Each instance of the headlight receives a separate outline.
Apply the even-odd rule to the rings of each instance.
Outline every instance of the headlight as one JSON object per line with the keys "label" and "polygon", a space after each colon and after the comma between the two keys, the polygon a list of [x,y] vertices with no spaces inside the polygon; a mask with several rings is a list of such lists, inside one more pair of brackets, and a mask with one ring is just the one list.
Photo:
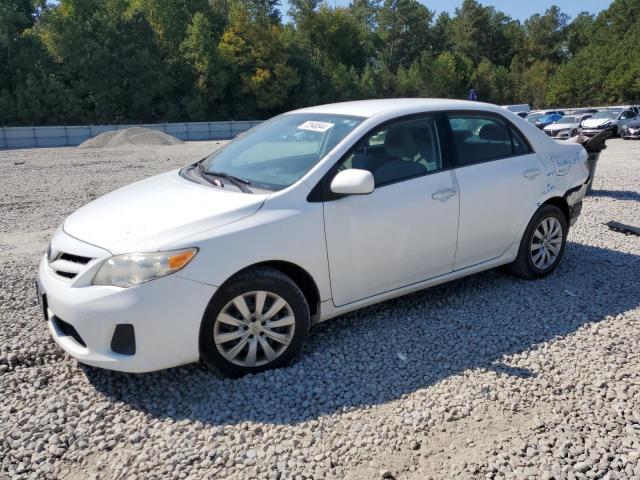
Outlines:
{"label": "headlight", "polygon": [[130,287],[174,273],[186,266],[197,253],[197,248],[176,251],[117,255],[104,262],[92,280],[92,285],[107,285],[125,287]]}
{"label": "headlight", "polygon": [[613,122],[609,121],[605,123],[600,126],[600,128],[607,128],[611,126]]}

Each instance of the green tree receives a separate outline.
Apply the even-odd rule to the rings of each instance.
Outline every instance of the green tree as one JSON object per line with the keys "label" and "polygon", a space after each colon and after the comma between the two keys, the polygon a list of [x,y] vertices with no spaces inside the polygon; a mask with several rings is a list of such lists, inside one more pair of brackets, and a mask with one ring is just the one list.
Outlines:
{"label": "green tree", "polygon": [[557,6],[530,17],[523,24],[476,0],[465,0],[452,16],[443,12],[436,18],[421,0],[352,0],[347,7],[332,8],[330,2],[319,0],[290,0],[289,22],[283,24],[279,0],[0,0],[0,123],[9,125],[62,123],[143,122],[239,118],[264,118],[299,106],[360,98],[409,96],[465,98],[472,84],[479,90],[479,99],[497,103],[528,103],[535,107],[631,102],[640,99],[640,0],[616,0],[596,17],[582,12],[572,22]]}
{"label": "green tree", "polygon": [[509,88],[509,71],[506,67],[500,66],[496,66],[487,59],[483,59],[471,76],[471,82],[478,91],[479,100],[499,104],[509,103],[511,99]]}
{"label": "green tree", "polygon": [[386,0],[378,13],[378,27],[381,44],[380,58],[388,70],[394,74],[399,66],[409,67],[416,57],[423,52],[431,50],[433,43],[431,25],[434,13],[416,0]]}
{"label": "green tree", "polygon": [[475,0],[464,0],[462,6],[456,9],[455,15],[450,24],[452,49],[458,53],[472,60],[475,65],[479,64],[484,57],[493,63],[499,65],[505,65],[509,63],[514,52],[514,48],[519,45],[521,32],[519,24],[501,12],[492,7],[484,7]]}
{"label": "green tree", "polygon": [[519,92],[519,98],[530,104],[532,108],[542,108],[547,105],[547,91],[550,80],[553,76],[557,67],[550,60],[543,60],[534,63],[524,70],[520,79]]}
{"label": "green tree", "polygon": [[544,15],[536,14],[529,18],[524,25],[526,34],[524,47],[528,62],[532,63],[537,61],[546,60],[557,63],[567,57],[568,53],[566,43],[568,16],[560,11],[557,6],[553,6],[546,11]]}
{"label": "green tree", "polygon": [[191,68],[195,78],[195,83],[193,95],[189,100],[188,117],[202,120],[220,115],[224,97],[227,90],[229,81],[227,65],[219,52],[217,35],[211,25],[209,18],[200,11],[194,15],[190,25],[188,26],[185,37],[180,46],[181,53],[185,60]]}
{"label": "green tree", "polygon": [[578,15],[567,27],[566,34],[566,44],[568,52],[573,57],[590,43],[594,34],[595,19],[593,15],[583,12]]}
{"label": "green tree", "polygon": [[230,78],[233,88],[228,89],[226,98],[230,101],[230,112],[241,117],[253,117],[257,114],[268,115],[283,109],[293,90],[299,82],[299,77],[295,69],[288,64],[288,47],[285,41],[285,30],[278,24],[261,25],[251,19],[249,10],[237,3],[232,10],[228,27],[224,33],[219,46],[221,55],[229,66]]}
{"label": "green tree", "polygon": [[467,57],[461,54],[452,52],[444,52],[437,57],[432,64],[429,71],[427,85],[428,96],[443,98],[465,98],[470,84],[471,73],[472,69],[472,61]]}

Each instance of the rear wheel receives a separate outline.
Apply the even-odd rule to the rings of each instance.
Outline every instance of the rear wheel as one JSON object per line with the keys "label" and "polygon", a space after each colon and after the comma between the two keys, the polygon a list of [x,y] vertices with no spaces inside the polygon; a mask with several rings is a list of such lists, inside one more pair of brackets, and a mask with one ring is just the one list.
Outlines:
{"label": "rear wheel", "polygon": [[292,279],[276,269],[261,267],[242,272],[227,282],[216,294],[209,305],[203,319],[200,335],[201,356],[207,364],[230,376],[240,376],[286,365],[298,356],[308,335],[310,318],[309,309],[304,295]]}
{"label": "rear wheel", "polygon": [[508,266],[511,272],[523,278],[534,279],[545,277],[554,271],[561,259],[565,249],[568,230],[566,218],[560,209],[552,205],[544,205],[535,214],[528,225],[520,245],[518,256],[514,262]]}

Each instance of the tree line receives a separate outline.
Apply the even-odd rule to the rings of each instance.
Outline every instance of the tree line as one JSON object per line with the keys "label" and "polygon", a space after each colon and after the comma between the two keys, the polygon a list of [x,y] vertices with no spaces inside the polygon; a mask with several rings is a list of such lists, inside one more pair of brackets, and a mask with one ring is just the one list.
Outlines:
{"label": "tree line", "polygon": [[479,100],[501,104],[528,103],[533,107],[631,102],[640,99],[640,0],[616,0],[597,16],[585,12],[572,19],[555,6],[522,22],[475,0],[464,0],[454,14],[436,13],[417,0],[353,0],[349,6],[336,8],[321,0],[291,0],[285,18],[279,0],[59,0],[0,0],[0,125],[82,124],[261,119],[298,107],[354,99],[410,96],[464,98],[472,86],[478,91]]}

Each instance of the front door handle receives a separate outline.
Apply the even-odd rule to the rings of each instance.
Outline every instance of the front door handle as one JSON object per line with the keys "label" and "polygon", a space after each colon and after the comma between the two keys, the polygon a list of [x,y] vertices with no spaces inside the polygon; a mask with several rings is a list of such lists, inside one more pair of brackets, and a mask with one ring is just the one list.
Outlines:
{"label": "front door handle", "polygon": [[433,200],[437,200],[444,201],[451,197],[456,195],[456,191],[452,189],[448,189],[446,190],[440,191],[433,194],[432,197]]}
{"label": "front door handle", "polygon": [[542,174],[542,170],[538,169],[528,169],[530,170],[526,170],[523,174],[524,177],[528,179],[534,179],[538,176]]}

